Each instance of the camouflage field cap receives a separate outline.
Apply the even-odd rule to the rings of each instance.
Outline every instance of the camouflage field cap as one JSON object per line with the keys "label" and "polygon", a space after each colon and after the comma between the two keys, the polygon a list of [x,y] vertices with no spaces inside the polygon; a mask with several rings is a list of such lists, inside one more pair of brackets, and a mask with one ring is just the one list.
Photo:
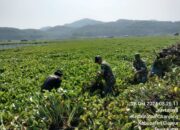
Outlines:
{"label": "camouflage field cap", "polygon": [[140,57],[140,54],[139,53],[135,53],[134,57],[135,56],[136,57]]}
{"label": "camouflage field cap", "polygon": [[102,57],[100,55],[96,55],[98,56],[95,56],[95,63],[99,62],[98,61],[102,60]]}
{"label": "camouflage field cap", "polygon": [[53,73],[58,76],[62,76],[63,74],[62,70],[57,70]]}

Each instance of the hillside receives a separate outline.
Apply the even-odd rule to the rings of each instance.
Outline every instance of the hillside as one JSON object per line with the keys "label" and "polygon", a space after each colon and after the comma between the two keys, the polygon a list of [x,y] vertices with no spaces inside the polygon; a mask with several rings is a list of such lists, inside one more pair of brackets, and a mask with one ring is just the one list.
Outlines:
{"label": "hillside", "polygon": [[104,22],[99,21],[86,18],[84,19],[82,19],[69,24],[65,24],[64,26],[76,28],[78,28],[90,25],[102,24]]}
{"label": "hillside", "polygon": [[63,39],[73,38],[94,37],[110,37],[114,36],[115,37],[132,36],[163,35],[172,35],[175,33],[180,32],[180,22],[160,21],[153,21],[131,20],[118,20],[114,22],[102,22],[94,20],[88,19],[83,19],[78,21],[77,21],[70,24],[66,24],[62,26],[49,27],[45,27],[40,29],[26,29],[22,30],[14,28],[10,28],[2,27],[0,29],[0,40],[18,40],[25,39],[29,40],[40,39]]}

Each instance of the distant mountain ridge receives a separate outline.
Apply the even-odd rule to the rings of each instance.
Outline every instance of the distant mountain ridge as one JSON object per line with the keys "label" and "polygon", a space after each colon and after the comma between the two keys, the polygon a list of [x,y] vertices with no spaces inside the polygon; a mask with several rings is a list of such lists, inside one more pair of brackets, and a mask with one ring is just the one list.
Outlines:
{"label": "distant mountain ridge", "polygon": [[48,26],[40,28],[40,30],[45,31],[51,28],[50,26]]}
{"label": "distant mountain ridge", "polygon": [[161,21],[157,21],[133,20],[128,20],[122,19],[112,22],[103,22],[95,20],[89,19],[81,19],[83,20],[79,20],[72,23],[59,26],[51,27],[46,27],[39,29],[20,29],[14,28],[0,27],[0,40],[20,40],[25,39],[29,40],[44,39],[59,39],[78,38],[99,37],[113,37],[132,36],[136,36],[157,35],[172,35],[175,33],[180,33],[180,22]]}
{"label": "distant mountain ridge", "polygon": [[104,22],[99,21],[86,18],[84,19],[82,19],[69,24],[65,24],[64,26],[71,27],[78,28],[90,25],[102,24]]}

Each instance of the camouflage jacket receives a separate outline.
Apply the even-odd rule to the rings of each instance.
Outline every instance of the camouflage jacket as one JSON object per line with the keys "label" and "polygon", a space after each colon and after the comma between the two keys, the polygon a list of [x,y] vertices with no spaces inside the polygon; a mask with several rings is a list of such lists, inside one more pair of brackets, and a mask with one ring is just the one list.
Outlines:
{"label": "camouflage jacket", "polygon": [[56,89],[60,87],[62,81],[55,75],[50,75],[50,76],[46,78],[48,79],[46,79],[41,87],[41,92],[43,89],[51,91],[53,88]]}
{"label": "camouflage jacket", "polygon": [[146,74],[147,72],[147,68],[145,62],[141,60],[139,61],[134,60],[133,65],[134,68],[138,71],[142,70],[143,71],[141,72]]}
{"label": "camouflage jacket", "polygon": [[107,62],[103,61],[101,65],[101,73],[104,79],[107,83],[114,83],[115,81],[115,77],[110,66]]}

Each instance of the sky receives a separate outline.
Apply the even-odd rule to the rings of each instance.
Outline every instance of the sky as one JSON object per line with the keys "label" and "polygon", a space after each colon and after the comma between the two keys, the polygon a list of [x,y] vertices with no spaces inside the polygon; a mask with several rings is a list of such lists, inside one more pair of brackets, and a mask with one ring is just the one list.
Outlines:
{"label": "sky", "polygon": [[149,20],[172,21],[180,21],[180,0],[0,0],[0,27],[14,27],[23,29],[28,28],[36,28],[36,29],[47,26],[52,26],[61,25],[85,18],[88,18],[106,22],[115,21],[119,19],[142,20]]}

